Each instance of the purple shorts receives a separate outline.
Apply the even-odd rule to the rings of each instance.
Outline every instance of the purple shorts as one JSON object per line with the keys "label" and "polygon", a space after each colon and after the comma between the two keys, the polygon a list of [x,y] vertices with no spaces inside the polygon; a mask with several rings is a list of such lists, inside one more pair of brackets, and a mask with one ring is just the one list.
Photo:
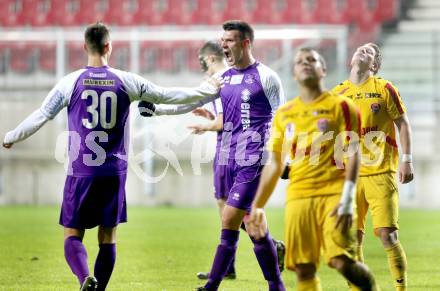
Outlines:
{"label": "purple shorts", "polygon": [[250,166],[240,166],[234,161],[229,165],[225,167],[225,177],[223,181],[225,185],[225,190],[228,195],[226,204],[245,211],[250,212],[252,203],[258,187],[263,166],[259,164],[260,163]]}
{"label": "purple shorts", "polygon": [[118,176],[75,177],[71,176],[67,176],[65,184],[64,193],[59,223],[65,227],[79,229],[88,229],[97,226],[110,227],[114,227],[119,224],[127,221],[125,184],[126,182],[126,174]]}
{"label": "purple shorts", "polygon": [[214,188],[214,195],[217,200],[222,199],[222,200],[226,200],[228,196],[229,192],[226,181],[226,172],[227,166],[223,165],[218,165],[217,157],[217,153],[216,155],[213,164],[213,176],[214,182],[213,180]]}

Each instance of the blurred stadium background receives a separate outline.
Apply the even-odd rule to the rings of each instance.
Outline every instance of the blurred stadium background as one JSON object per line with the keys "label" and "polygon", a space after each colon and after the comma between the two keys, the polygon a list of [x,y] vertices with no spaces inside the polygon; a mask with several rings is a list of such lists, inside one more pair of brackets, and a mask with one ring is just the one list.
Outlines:
{"label": "blurred stadium background", "polygon": [[[160,85],[196,86],[204,76],[200,72],[197,55],[198,48],[204,41],[217,38],[222,34],[221,23],[229,19],[242,19],[252,24],[257,32],[253,55],[280,74],[287,98],[295,97],[296,89],[290,74],[291,57],[296,48],[304,45],[316,47],[322,52],[328,63],[330,73],[325,85],[330,88],[347,78],[349,61],[354,48],[360,44],[371,41],[379,43],[383,49],[384,58],[381,76],[392,81],[400,90],[409,111],[409,117],[413,128],[415,181],[401,189],[401,203],[403,207],[422,208],[440,208],[439,155],[440,143],[438,127],[440,92],[440,0],[169,0],[0,0],[0,132],[2,136],[39,106],[47,93],[60,77],[85,65],[87,60],[82,47],[84,26],[99,20],[111,25],[114,50],[109,64],[115,67],[136,72]],[[157,117],[146,120],[138,116],[137,109],[133,106],[131,136],[133,144],[127,188],[128,203],[134,205],[167,205],[192,206],[213,205],[211,161],[214,153],[215,135],[192,136],[186,126],[204,121],[188,114],[178,117]],[[54,121],[49,123],[32,138],[15,146],[11,151],[0,150],[0,204],[60,204],[65,174],[63,165],[66,117],[64,110]],[[284,185],[279,185],[276,196],[271,201],[272,205],[282,205]]]}

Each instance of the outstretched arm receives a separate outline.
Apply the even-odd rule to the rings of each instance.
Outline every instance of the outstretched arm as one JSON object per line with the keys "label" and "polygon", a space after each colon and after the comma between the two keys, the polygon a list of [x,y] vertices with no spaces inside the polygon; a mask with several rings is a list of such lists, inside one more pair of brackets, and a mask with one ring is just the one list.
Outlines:
{"label": "outstretched arm", "polygon": [[63,108],[67,106],[69,102],[69,98],[66,93],[65,84],[70,84],[64,80],[72,79],[76,74],[72,74],[65,77],[65,79],[59,82],[49,93],[45,99],[41,107],[32,113],[13,130],[7,132],[4,138],[3,145],[6,148],[10,148],[13,144],[28,138],[36,132],[48,121],[54,118]]}
{"label": "outstretched arm", "polygon": [[3,143],[3,147],[8,148],[12,147],[13,144],[23,140],[29,137],[39,130],[39,129],[50,119],[43,115],[39,108],[31,114],[14,129],[6,133]]}
{"label": "outstretched arm", "polygon": [[214,100],[218,96],[211,96],[204,99],[198,101],[194,103],[182,105],[167,106],[161,105],[155,105],[150,102],[144,101],[139,101],[138,107],[139,111],[142,116],[149,117],[154,115],[158,116],[163,115],[177,115],[184,114],[190,112],[199,107]]}
{"label": "outstretched arm", "polygon": [[203,124],[193,125],[188,126],[188,128],[192,129],[192,133],[195,134],[202,134],[208,131],[222,131],[223,129],[223,115],[221,112],[214,121]]}
{"label": "outstretched arm", "polygon": [[117,71],[120,76],[123,80],[125,86],[130,97],[131,101],[141,100],[156,104],[184,104],[195,103],[203,99],[212,98],[205,102],[209,102],[217,98],[223,81],[218,77],[211,78],[207,81],[205,81],[197,87],[188,88],[182,87],[161,87],[149,81],[138,75],[126,72]]}

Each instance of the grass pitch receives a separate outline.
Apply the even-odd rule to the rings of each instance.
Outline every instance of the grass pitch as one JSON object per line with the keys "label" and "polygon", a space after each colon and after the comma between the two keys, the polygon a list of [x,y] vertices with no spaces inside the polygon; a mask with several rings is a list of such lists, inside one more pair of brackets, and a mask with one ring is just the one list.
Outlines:
{"label": "grass pitch", "polygon": [[[107,290],[129,290],[168,291],[191,290],[204,283],[195,277],[196,272],[209,270],[218,241],[220,228],[217,209],[211,208],[151,208],[129,207],[129,222],[120,226],[118,232],[117,259],[115,269]],[[59,211],[58,207],[0,207],[0,290],[22,291],[35,290],[78,290],[79,286],[74,276],[68,268],[63,256],[63,232],[61,226],[57,225]],[[400,212],[401,240],[406,251],[409,264],[409,290],[414,291],[440,290],[440,248],[438,226],[440,219],[440,212],[428,211],[405,210]],[[252,250],[252,244],[245,233],[241,232],[236,264],[238,279],[233,281],[226,280],[222,284],[220,290],[231,291],[245,291],[268,290]],[[394,290],[389,273],[385,253],[378,239],[374,238],[370,226],[367,234],[365,252],[366,262],[373,271],[383,290]],[[324,290],[347,290],[344,280],[333,270],[322,264],[319,273]],[[283,209],[268,209],[268,215],[271,232],[274,237],[281,238],[283,233]],[[89,264],[91,271],[97,252],[96,229],[86,232],[85,243],[89,256]],[[288,290],[295,290],[294,272],[284,271],[283,278]]]}

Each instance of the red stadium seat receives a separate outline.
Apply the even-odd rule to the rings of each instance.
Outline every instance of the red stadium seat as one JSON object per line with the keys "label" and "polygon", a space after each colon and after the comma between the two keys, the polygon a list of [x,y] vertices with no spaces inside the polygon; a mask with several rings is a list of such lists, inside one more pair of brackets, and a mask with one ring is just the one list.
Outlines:
{"label": "red stadium seat", "polygon": [[264,14],[266,18],[266,14],[268,18],[267,23],[276,25],[279,24],[292,24],[297,19],[298,19],[301,12],[298,8],[300,4],[298,0],[279,0],[270,2],[262,1],[260,0],[258,10],[266,10],[266,12],[259,12]]}
{"label": "red stadium seat", "polygon": [[157,60],[157,65],[156,70],[157,70],[169,73],[175,72],[174,53],[177,48],[176,47],[174,43],[170,42],[161,42],[156,45],[158,45]]}
{"label": "red stadium seat", "polygon": [[87,62],[87,56],[85,52],[83,47],[83,43],[79,42],[74,42],[76,43],[68,43],[67,48],[67,53],[66,55],[67,59],[66,63],[67,65],[67,69],[69,72],[80,69],[86,66]]}
{"label": "red stadium seat", "polygon": [[112,53],[109,63],[110,61],[110,66],[123,70],[130,70],[130,44],[127,42],[119,42],[113,41],[112,44]]}
{"label": "red stadium seat", "polygon": [[169,2],[166,0],[143,0],[144,5],[140,6],[140,9],[144,9],[148,10],[149,14],[147,15],[146,24],[151,25],[161,25],[170,24],[173,22],[172,21],[169,17],[169,13],[170,9]]}
{"label": "red stadium seat", "polygon": [[52,23],[63,26],[78,26],[78,16],[81,12],[80,7],[80,0],[65,0],[63,1],[52,1],[53,6],[50,13],[52,19],[56,19]]}
{"label": "red stadium seat", "polygon": [[31,73],[35,70],[36,66],[36,58],[37,50],[34,44],[20,43],[16,43],[11,46],[10,61],[10,68],[13,72],[21,74],[27,74]]}
{"label": "red stadium seat", "polygon": [[194,0],[168,0],[168,6],[169,8],[167,13],[167,17],[170,24],[183,25],[190,25],[194,24],[197,20],[197,14],[196,12],[198,8],[198,2],[200,1]]}
{"label": "red stadium seat", "polygon": [[143,73],[150,73],[156,70],[158,56],[159,46],[157,42],[144,42],[141,44],[140,53],[140,71]]}
{"label": "red stadium seat", "polygon": [[25,20],[24,5],[23,0],[0,0],[0,26],[25,26]]}
{"label": "red stadium seat", "polygon": [[243,15],[243,1],[231,0],[227,0],[227,6],[223,16],[223,21],[233,19],[242,19],[246,21],[245,15]]}
{"label": "red stadium seat", "polygon": [[131,26],[136,25],[140,22],[136,17],[139,10],[139,2],[136,0],[108,0],[108,8],[106,13],[104,16],[104,21],[109,24],[112,25]]}
{"label": "red stadium seat", "polygon": [[56,44],[41,44],[43,45],[38,45],[39,57],[39,69],[45,72],[52,73],[54,73],[56,69]]}
{"label": "red stadium seat", "polygon": [[227,17],[226,15],[228,7],[228,2],[225,0],[215,1],[209,0],[199,1],[199,9],[196,15],[199,24],[204,23],[214,25],[218,25],[224,22]]}
{"label": "red stadium seat", "polygon": [[318,0],[297,0],[298,5],[297,7],[299,8],[300,12],[295,20],[295,23],[300,24],[315,24],[319,23],[319,14],[320,8],[318,2]]}
{"label": "red stadium seat", "polygon": [[349,12],[350,8],[348,0],[318,0],[319,10],[319,22],[329,24],[350,24]]}
{"label": "red stadium seat", "polygon": [[108,8],[108,2],[104,0],[93,1],[87,0],[80,0],[80,13],[76,16],[77,25],[87,25],[99,21],[103,21],[103,20]]}
{"label": "red stadium seat", "polygon": [[24,0],[23,4],[23,11],[26,23],[33,26],[48,26],[53,25],[51,16],[52,2],[56,1],[42,0]]}
{"label": "red stadium seat", "polygon": [[399,1],[397,0],[377,0],[377,7],[374,13],[374,18],[375,18],[377,22],[384,22],[393,20],[397,18],[398,17],[399,5]]}

